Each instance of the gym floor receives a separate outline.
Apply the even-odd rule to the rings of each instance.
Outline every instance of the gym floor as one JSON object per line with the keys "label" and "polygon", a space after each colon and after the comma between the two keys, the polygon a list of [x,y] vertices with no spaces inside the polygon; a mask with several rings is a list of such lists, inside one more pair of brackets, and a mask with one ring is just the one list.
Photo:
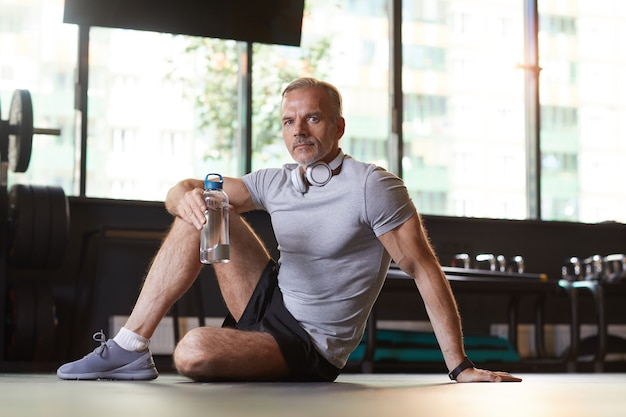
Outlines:
{"label": "gym floor", "polygon": [[127,416],[225,416],[229,417],[250,416],[295,416],[360,417],[429,416],[446,417],[473,416],[574,417],[578,416],[613,417],[624,414],[626,407],[626,374],[609,373],[547,374],[521,374],[525,381],[518,383],[484,384],[459,384],[450,382],[445,374],[344,374],[334,383],[195,383],[175,374],[162,374],[157,380],[146,382],[98,381],[61,381],[52,374],[0,374],[0,415],[13,417],[26,416],[98,417]]}

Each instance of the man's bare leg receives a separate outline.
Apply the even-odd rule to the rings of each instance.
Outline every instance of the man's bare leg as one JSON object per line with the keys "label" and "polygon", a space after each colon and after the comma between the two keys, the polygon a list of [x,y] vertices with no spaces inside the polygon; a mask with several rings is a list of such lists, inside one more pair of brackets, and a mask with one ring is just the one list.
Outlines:
{"label": "man's bare leg", "polygon": [[[199,246],[200,232],[188,223],[176,218],[166,238],[163,242],[149,269],[139,296],[131,314],[124,327],[148,339],[152,336],[159,323],[170,308],[192,285],[199,273],[202,266],[199,260]],[[270,259],[269,253],[250,228],[239,215],[232,213],[230,224],[231,240],[230,251],[232,260],[228,263],[214,265],[220,288],[228,309],[233,317],[238,320],[249,300],[261,274]]]}
{"label": "man's bare leg", "polygon": [[166,313],[172,306],[190,287],[198,276],[202,265],[199,260],[199,231],[189,224],[176,217],[169,232],[152,262],[135,305],[124,327],[148,339],[152,336],[156,328]]}
{"label": "man's bare leg", "polygon": [[[238,380],[270,380],[279,378],[287,374],[288,369],[278,345],[273,337],[267,333],[243,331],[231,329],[201,327],[190,330],[178,344],[174,353],[174,362],[179,373],[195,380],[233,379]],[[214,265],[223,298],[233,318],[238,321],[248,303],[262,273],[271,258],[263,244],[239,215],[232,213],[230,220],[231,243],[230,247],[231,259],[229,263]]]}
{"label": "man's bare leg", "polygon": [[257,381],[266,381],[275,380],[287,375],[288,369],[283,356],[273,336],[268,333],[244,331],[226,328],[199,327],[189,331],[177,346],[174,353],[174,361],[176,368],[180,374],[197,381],[224,380]]}
{"label": "man's bare leg", "polygon": [[[199,260],[199,232],[194,227],[179,219],[175,219],[169,232],[156,255],[148,272],[136,304],[122,331],[112,340],[108,340],[82,359],[64,364],[57,371],[57,376],[62,379],[155,379],[158,375],[150,352],[142,345],[146,340],[137,340],[137,334],[148,340],[168,310],[190,287],[196,278],[202,266]],[[237,330],[202,327],[194,329],[187,333],[178,345],[174,353],[175,364],[180,373],[196,380],[222,379],[261,380],[275,379],[287,374],[288,369],[277,343],[270,334]],[[216,266],[215,270],[226,304],[235,320],[239,320],[270,258],[263,245],[240,217],[234,213],[231,219],[231,262]]]}
{"label": "man's bare leg", "polygon": [[199,232],[193,227],[179,219],[175,219],[167,236],[154,258],[135,306],[123,329],[112,339],[105,342],[103,333],[98,334],[101,345],[91,353],[78,360],[61,365],[57,371],[57,376],[62,379],[94,379],[149,380],[159,376],[151,354],[147,347],[147,341],[153,334],[158,324],[169,309],[189,288],[196,278],[201,267],[199,260]]}
{"label": "man's bare leg", "polygon": [[236,213],[231,213],[230,218],[230,262],[214,264],[214,268],[222,295],[229,311],[235,320],[239,320],[257,285],[261,275],[271,258],[265,246],[244,219]]}

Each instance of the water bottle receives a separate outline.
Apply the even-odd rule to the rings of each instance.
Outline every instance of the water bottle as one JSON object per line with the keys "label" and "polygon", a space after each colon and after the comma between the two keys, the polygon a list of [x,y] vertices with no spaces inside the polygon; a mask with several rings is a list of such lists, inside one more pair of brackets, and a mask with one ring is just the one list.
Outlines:
{"label": "water bottle", "polygon": [[[205,177],[203,197],[206,205],[205,216],[205,223],[201,231],[200,254],[200,261],[205,264],[220,263],[224,263],[229,261],[229,200],[227,195],[223,190],[223,178],[220,174],[210,173]],[[218,177],[220,180],[210,180],[210,177]]]}

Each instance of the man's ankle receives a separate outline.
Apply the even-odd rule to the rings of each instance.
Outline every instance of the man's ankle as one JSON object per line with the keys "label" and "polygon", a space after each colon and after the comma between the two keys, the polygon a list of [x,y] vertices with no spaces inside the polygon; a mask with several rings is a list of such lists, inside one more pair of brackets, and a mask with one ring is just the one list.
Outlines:
{"label": "man's ankle", "polygon": [[142,336],[124,327],[122,327],[118,333],[113,339],[120,347],[126,350],[131,351],[143,351],[147,349],[149,345],[149,340]]}

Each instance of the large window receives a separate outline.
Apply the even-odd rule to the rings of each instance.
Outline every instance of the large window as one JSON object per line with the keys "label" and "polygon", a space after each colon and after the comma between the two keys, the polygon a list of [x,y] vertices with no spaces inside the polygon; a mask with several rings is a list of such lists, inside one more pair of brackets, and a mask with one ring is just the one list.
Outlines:
{"label": "large window", "polygon": [[402,32],[404,107],[403,133],[404,139],[403,175],[412,197],[422,213],[458,216],[510,218],[526,218],[525,189],[524,94],[523,73],[515,67],[523,59],[523,0],[513,0],[497,2],[475,1],[419,0],[404,3]]}
{"label": "large window", "polygon": [[238,175],[234,159],[239,156],[233,150],[237,142],[238,72],[237,42],[231,41],[117,29],[91,28],[90,33],[89,106],[86,195],[90,197],[147,200],[159,200],[164,198],[168,189],[178,180],[191,177],[200,178],[210,172],[218,172],[224,175]]}
{"label": "large window", "polygon": [[[347,128],[341,147],[354,157],[386,167],[398,165],[388,157],[391,126],[391,80],[402,76],[402,175],[419,210],[424,214],[522,219],[527,217],[526,129],[524,89],[524,0],[403,0],[401,29],[403,66],[394,70],[391,57],[394,48],[389,17],[393,0],[306,0],[300,48],[118,29],[94,28],[89,29],[89,73],[87,137],[81,138],[75,95],[79,33],[76,26],[62,23],[64,0],[0,0],[0,97],[2,120],[8,119],[12,91],[27,88],[32,94],[36,126],[61,129],[61,136],[35,135],[30,166],[26,173],[10,173],[8,182],[63,186],[68,195],[80,195],[79,182],[85,181],[85,197],[162,201],[168,188],[183,177],[201,177],[212,170],[237,177],[247,170],[290,163],[280,132],[280,92],[292,78],[308,75],[326,79],[342,90]],[[626,3],[612,0],[539,0],[541,214],[543,219],[592,222],[626,221],[626,87]],[[82,179],[81,160],[87,163]],[[249,80],[253,90],[244,89]]]}
{"label": "large window", "polygon": [[598,222],[609,220],[626,221],[626,148],[626,50],[623,46],[626,41],[626,2],[583,0],[576,2],[564,2],[553,0],[540,0],[539,50],[541,71],[541,102],[542,202],[544,219]]}

